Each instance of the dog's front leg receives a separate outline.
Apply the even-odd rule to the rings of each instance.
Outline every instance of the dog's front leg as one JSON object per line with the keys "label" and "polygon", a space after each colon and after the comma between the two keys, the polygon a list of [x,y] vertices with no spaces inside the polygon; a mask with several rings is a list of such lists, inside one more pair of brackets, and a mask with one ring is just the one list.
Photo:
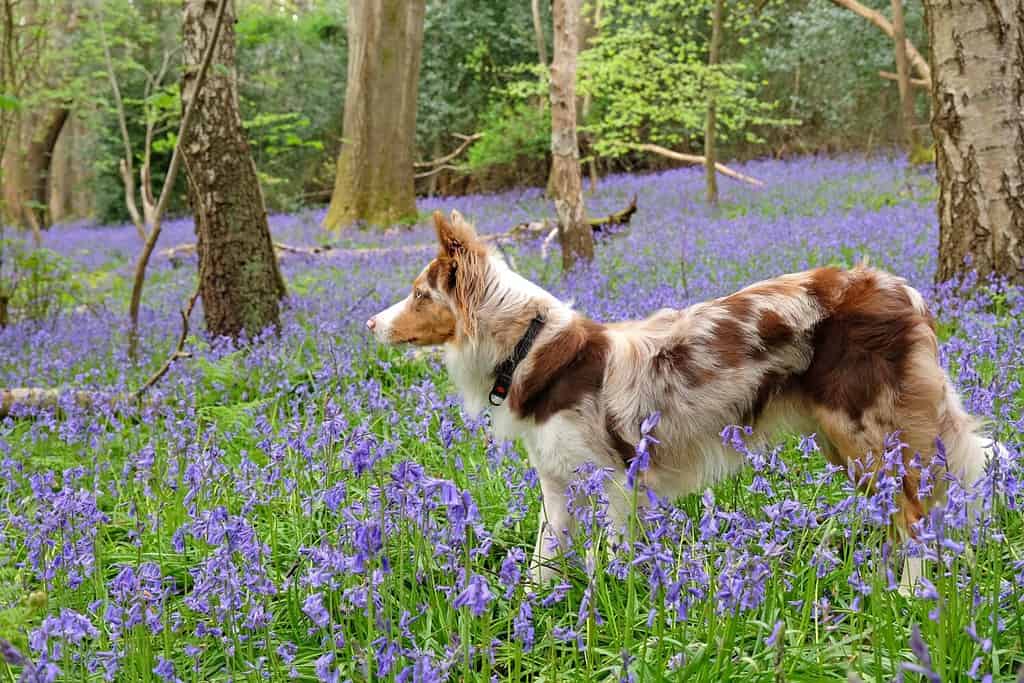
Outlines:
{"label": "dog's front leg", "polygon": [[558,576],[557,557],[569,546],[569,538],[572,531],[572,519],[568,511],[568,503],[564,485],[542,476],[540,480],[542,498],[538,524],[538,529],[531,569],[534,581],[539,584],[548,583]]}

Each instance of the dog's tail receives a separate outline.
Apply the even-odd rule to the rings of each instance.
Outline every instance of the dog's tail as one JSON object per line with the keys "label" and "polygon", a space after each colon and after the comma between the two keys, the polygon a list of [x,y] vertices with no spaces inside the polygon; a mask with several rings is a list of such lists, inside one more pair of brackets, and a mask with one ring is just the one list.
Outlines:
{"label": "dog's tail", "polygon": [[946,453],[946,458],[949,472],[956,476],[965,490],[975,486],[985,473],[987,463],[1002,452],[1005,447],[993,438],[985,435],[982,422],[967,412],[963,407],[957,391],[951,383],[947,383],[945,413],[940,434]]}

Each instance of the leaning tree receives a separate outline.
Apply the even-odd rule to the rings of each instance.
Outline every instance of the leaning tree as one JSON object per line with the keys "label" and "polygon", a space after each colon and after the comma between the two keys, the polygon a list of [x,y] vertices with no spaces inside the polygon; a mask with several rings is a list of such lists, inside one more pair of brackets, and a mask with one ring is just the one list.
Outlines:
{"label": "leaning tree", "polygon": [[182,101],[186,109],[195,94],[205,54],[219,23],[221,34],[214,47],[210,66],[195,103],[195,118],[183,147],[189,197],[195,218],[199,264],[199,289],[209,333],[235,337],[243,331],[254,334],[279,321],[279,301],[286,293],[271,239],[266,210],[254,163],[240,117],[235,67],[234,0],[221,0],[220,7],[205,0],[185,0],[183,20],[184,50]]}
{"label": "leaning tree", "polygon": [[1024,110],[1020,104],[1024,88],[1024,0],[924,0],[931,54],[932,98],[931,126],[936,143],[936,159],[940,189],[938,207],[940,226],[938,281],[945,281],[972,268],[982,275],[997,274],[1024,285]]}

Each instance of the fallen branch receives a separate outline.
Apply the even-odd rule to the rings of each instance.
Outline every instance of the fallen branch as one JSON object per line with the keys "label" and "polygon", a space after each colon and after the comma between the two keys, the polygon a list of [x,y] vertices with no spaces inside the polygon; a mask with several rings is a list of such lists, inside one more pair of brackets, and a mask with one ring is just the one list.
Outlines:
{"label": "fallen branch", "polygon": [[436,167],[429,171],[414,174],[414,178],[418,179],[430,177],[447,170],[448,171],[459,172],[459,168],[448,164],[444,164]]}
{"label": "fallen branch", "polygon": [[[872,23],[886,34],[890,39],[894,39],[894,30],[890,21],[881,13],[865,6],[856,0],[830,0],[836,5],[852,11]],[[908,39],[905,41],[907,56],[920,78],[927,83],[929,88],[931,83],[931,72],[928,63]]]}
{"label": "fallen branch", "polygon": [[[674,160],[692,164],[705,164],[705,156],[679,153],[654,144],[645,143],[633,146],[638,150],[651,152]],[[715,167],[719,174],[759,187],[765,185],[762,181],[738,172],[729,168],[723,164],[716,162]]]}
{"label": "fallen branch", "polygon": [[422,162],[414,162],[414,168],[431,168],[444,165],[456,158],[470,146],[475,141],[483,137],[482,132],[470,135],[453,134],[463,141],[455,150],[448,154],[433,160]]}
{"label": "fallen branch", "polygon": [[[321,255],[333,251],[338,251],[342,253],[349,251],[359,251],[354,249],[350,250],[337,250],[331,245],[320,245],[311,247],[296,246],[274,241],[273,245],[276,251],[280,253],[310,255]],[[175,246],[166,248],[157,253],[161,256],[170,259],[175,259],[182,256],[189,256],[195,254],[196,250],[196,243],[184,243]]]}
{"label": "fallen branch", "polygon": [[[912,86],[928,90],[930,87],[930,82],[917,78],[912,78],[908,80]],[[898,81],[899,77],[897,73],[881,70],[878,73],[881,78],[894,81]]]}

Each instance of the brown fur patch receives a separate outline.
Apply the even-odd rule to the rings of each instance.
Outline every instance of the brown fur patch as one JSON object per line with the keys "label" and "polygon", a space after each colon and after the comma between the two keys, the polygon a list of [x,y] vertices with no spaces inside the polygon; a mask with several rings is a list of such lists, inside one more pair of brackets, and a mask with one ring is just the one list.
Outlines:
{"label": "brown fur patch", "polygon": [[688,387],[692,389],[698,388],[713,379],[713,372],[701,366],[695,362],[693,344],[688,342],[681,342],[661,349],[652,359],[653,370],[662,376],[672,369],[682,375]]}
{"label": "brown fur patch", "polygon": [[712,328],[712,337],[709,349],[720,359],[722,365],[732,368],[739,367],[751,354],[751,348],[749,336],[742,325],[735,319],[728,317],[716,321]]}
{"label": "brown fur patch", "polygon": [[597,394],[603,386],[605,369],[610,343],[602,326],[589,320],[576,320],[566,329],[532,353],[533,362],[527,375],[512,384],[508,400],[509,408],[521,418],[533,417],[537,423],[542,423],[558,412],[575,407],[584,397]]}
{"label": "brown fur patch", "polygon": [[720,305],[728,311],[733,319],[739,321],[747,321],[753,316],[753,297],[749,296],[744,291],[724,298],[720,301]]}
{"label": "brown fur patch", "polygon": [[420,298],[415,298],[415,288],[413,298],[393,321],[391,329],[391,343],[409,343],[417,345],[436,345],[446,343],[454,338],[456,325],[454,316],[448,306],[427,296]]}
{"label": "brown fur patch", "polygon": [[[816,326],[813,336],[814,357],[802,380],[802,385],[813,401],[833,410],[841,411],[858,422],[884,391],[898,392],[902,383],[905,359],[915,340],[915,328],[927,322],[914,308],[904,289],[891,287],[879,282],[876,275],[868,273],[853,281],[832,305],[832,313]],[[831,276],[823,276],[824,280],[835,281]]]}
{"label": "brown fur patch", "polygon": [[806,290],[819,304],[825,312],[832,312],[843,297],[844,291],[849,280],[851,273],[832,267],[825,267],[812,270],[805,285]]}
{"label": "brown fur patch", "polygon": [[462,324],[462,330],[466,337],[472,337],[476,331],[476,313],[486,280],[487,255],[485,246],[481,243],[473,227],[454,212],[450,221],[439,211],[435,211],[433,217],[439,244],[439,254],[427,270],[428,281],[432,282],[431,287],[444,292],[452,299],[457,317]]}
{"label": "brown fur patch", "polygon": [[768,310],[762,313],[757,325],[757,329],[761,342],[762,348],[755,356],[760,357],[771,354],[773,350],[791,343],[795,337],[795,332],[778,313]]}

